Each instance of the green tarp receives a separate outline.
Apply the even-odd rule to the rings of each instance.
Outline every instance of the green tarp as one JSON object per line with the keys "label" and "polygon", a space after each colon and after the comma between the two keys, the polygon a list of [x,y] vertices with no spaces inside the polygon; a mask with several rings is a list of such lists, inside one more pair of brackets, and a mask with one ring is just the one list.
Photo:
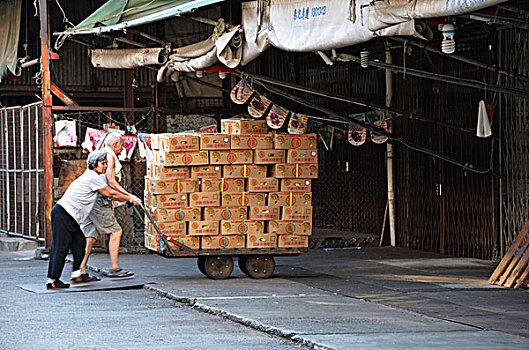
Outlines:
{"label": "green tarp", "polygon": [[0,83],[2,82],[2,78],[10,73],[15,74],[17,59],[17,55],[19,36],[20,31],[21,11],[22,0],[5,0],[0,2]]}

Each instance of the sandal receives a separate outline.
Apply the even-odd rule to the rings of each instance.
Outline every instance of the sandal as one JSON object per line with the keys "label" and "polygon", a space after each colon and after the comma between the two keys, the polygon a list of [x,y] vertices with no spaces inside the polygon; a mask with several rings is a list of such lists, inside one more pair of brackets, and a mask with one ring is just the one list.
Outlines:
{"label": "sandal", "polygon": [[106,274],[107,277],[112,278],[117,278],[130,277],[134,275],[134,272],[126,271],[120,268],[118,269],[112,269],[108,272]]}
{"label": "sandal", "polygon": [[46,289],[48,290],[65,289],[70,287],[70,284],[65,283],[59,280],[57,280],[54,282],[46,283]]}
{"label": "sandal", "polygon": [[78,277],[73,278],[69,281],[73,284],[79,284],[92,282],[101,280],[101,278],[89,275],[88,273],[84,273],[86,274],[82,274]]}

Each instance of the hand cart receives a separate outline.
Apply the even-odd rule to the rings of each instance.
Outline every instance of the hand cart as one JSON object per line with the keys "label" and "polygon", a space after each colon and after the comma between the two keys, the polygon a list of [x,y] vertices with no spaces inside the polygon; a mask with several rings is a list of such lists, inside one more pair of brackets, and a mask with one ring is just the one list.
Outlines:
{"label": "hand cart", "polygon": [[[251,248],[229,249],[193,249],[186,246],[171,237],[163,235],[150,214],[142,204],[141,207],[163,242],[164,249],[157,253],[167,258],[188,258],[197,257],[197,264],[201,273],[212,279],[225,279],[229,277],[233,271],[234,267],[234,262],[233,257],[238,257],[238,265],[240,270],[245,274],[254,279],[265,279],[270,277],[274,271],[275,267],[275,261],[274,256],[296,256],[307,252],[309,248]],[[141,219],[145,220],[135,205],[134,210]],[[169,241],[180,249],[174,250],[169,244]]]}

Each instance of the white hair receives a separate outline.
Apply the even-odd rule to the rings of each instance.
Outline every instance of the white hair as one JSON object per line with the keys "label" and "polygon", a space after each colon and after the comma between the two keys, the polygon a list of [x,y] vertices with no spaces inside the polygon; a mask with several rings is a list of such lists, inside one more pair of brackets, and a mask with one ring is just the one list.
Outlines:
{"label": "white hair", "polygon": [[105,145],[108,147],[110,147],[119,142],[119,143],[123,143],[123,140],[120,134],[115,132],[108,134],[106,138],[105,139]]}

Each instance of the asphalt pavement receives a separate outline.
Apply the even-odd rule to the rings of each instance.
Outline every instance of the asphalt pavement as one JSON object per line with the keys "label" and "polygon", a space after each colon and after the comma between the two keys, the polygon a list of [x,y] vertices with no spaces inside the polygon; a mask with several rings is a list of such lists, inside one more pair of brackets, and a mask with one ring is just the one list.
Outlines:
{"label": "asphalt pavement", "polygon": [[[529,349],[529,291],[508,289],[487,284],[487,280],[496,264],[485,260],[455,258],[431,253],[395,248],[365,248],[361,249],[327,250],[318,249],[297,257],[278,257],[275,275],[265,280],[252,280],[236,268],[230,278],[225,280],[209,280],[198,271],[195,258],[168,259],[155,254],[120,256],[121,267],[135,271],[137,276],[153,282],[138,290],[37,295],[21,290],[15,284],[45,282],[47,261],[15,261],[13,253],[0,252],[0,282],[4,288],[0,296],[0,305],[7,310],[0,315],[2,348],[10,349],[55,348],[103,349],[115,347],[106,344],[121,344],[122,348],[251,349],[315,348],[332,349]],[[92,254],[89,263],[94,272],[109,266],[108,254]],[[68,279],[71,266],[66,265],[64,279]]]}

